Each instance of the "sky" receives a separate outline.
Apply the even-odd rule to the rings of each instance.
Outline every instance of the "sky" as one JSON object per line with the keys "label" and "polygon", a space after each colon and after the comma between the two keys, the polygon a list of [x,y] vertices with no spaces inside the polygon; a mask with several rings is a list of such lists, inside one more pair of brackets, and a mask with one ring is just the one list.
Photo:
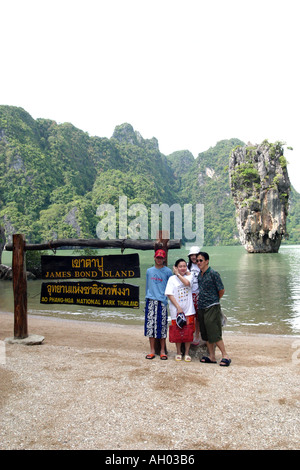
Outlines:
{"label": "sky", "polygon": [[41,118],[51,119],[59,123],[69,122],[92,136],[111,137],[116,126],[127,122],[146,139],[157,138],[160,151],[166,155],[179,150],[190,150],[195,157],[224,139],[237,138],[246,143],[259,144],[264,140],[284,142],[290,180],[295,189],[300,193],[300,131],[299,127],[300,91],[299,45],[300,41],[299,14],[299,0],[148,0],[0,0],[1,23],[0,34],[1,53],[0,104],[23,107],[34,119]]}

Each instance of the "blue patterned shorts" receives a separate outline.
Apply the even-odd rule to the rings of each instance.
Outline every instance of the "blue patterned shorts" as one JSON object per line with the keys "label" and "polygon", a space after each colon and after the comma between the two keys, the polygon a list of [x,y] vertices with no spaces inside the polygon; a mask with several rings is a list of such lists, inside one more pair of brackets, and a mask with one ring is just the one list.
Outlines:
{"label": "blue patterned shorts", "polygon": [[145,316],[144,335],[148,337],[161,338],[166,338],[168,329],[167,330],[168,322],[168,312],[167,305],[165,305],[161,302],[157,300],[146,299]]}

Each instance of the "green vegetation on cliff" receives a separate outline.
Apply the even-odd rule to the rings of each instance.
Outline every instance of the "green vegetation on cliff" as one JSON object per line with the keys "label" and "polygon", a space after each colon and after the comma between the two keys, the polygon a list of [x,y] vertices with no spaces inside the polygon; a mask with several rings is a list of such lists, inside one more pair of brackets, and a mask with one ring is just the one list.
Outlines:
{"label": "green vegetation on cliff", "polygon": [[[69,123],[60,124],[48,119],[34,119],[22,108],[0,105],[0,218],[7,239],[12,233],[24,233],[28,241],[39,242],[56,238],[95,238],[98,219],[96,213],[98,205],[108,203],[118,208],[119,196],[127,195],[129,205],[139,203],[145,205],[150,210],[151,204],[197,204],[204,204],[205,238],[206,245],[239,243],[235,219],[235,210],[229,186],[228,169],[229,154],[234,147],[244,144],[238,139],[225,140],[194,158],[188,150],[175,152],[168,156],[161,154],[156,138],[145,139],[128,124],[117,126],[111,138],[92,137]],[[288,229],[293,243],[300,243],[300,195],[292,190]]]}

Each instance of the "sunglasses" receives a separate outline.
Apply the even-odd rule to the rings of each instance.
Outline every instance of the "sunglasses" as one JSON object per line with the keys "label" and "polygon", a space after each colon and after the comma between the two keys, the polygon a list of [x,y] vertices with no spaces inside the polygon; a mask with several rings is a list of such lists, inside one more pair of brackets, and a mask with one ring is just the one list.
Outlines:
{"label": "sunglasses", "polygon": [[201,263],[205,261],[204,259],[197,259],[196,261],[197,263]]}

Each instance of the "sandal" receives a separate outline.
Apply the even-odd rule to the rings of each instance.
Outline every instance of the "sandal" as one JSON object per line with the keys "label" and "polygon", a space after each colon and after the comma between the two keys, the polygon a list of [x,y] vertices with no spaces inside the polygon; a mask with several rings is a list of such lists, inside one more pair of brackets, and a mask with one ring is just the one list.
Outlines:
{"label": "sandal", "polygon": [[184,357],[184,361],[187,362],[191,362],[192,359],[191,358],[189,355],[187,355]]}
{"label": "sandal", "polygon": [[153,359],[155,358],[155,354],[147,354],[145,358],[148,359],[152,360]]}
{"label": "sandal", "polygon": [[231,361],[231,359],[226,358],[222,358],[222,360],[221,360],[219,365],[224,367],[228,367],[230,365]]}
{"label": "sandal", "polygon": [[200,360],[201,363],[211,363],[216,364],[217,362],[218,361],[213,361],[207,356],[203,356]]}
{"label": "sandal", "polygon": [[182,359],[182,355],[176,355],[175,357],[175,361],[180,362]]}
{"label": "sandal", "polygon": [[161,354],[160,357],[161,360],[167,360],[168,359],[167,355],[163,354]]}

